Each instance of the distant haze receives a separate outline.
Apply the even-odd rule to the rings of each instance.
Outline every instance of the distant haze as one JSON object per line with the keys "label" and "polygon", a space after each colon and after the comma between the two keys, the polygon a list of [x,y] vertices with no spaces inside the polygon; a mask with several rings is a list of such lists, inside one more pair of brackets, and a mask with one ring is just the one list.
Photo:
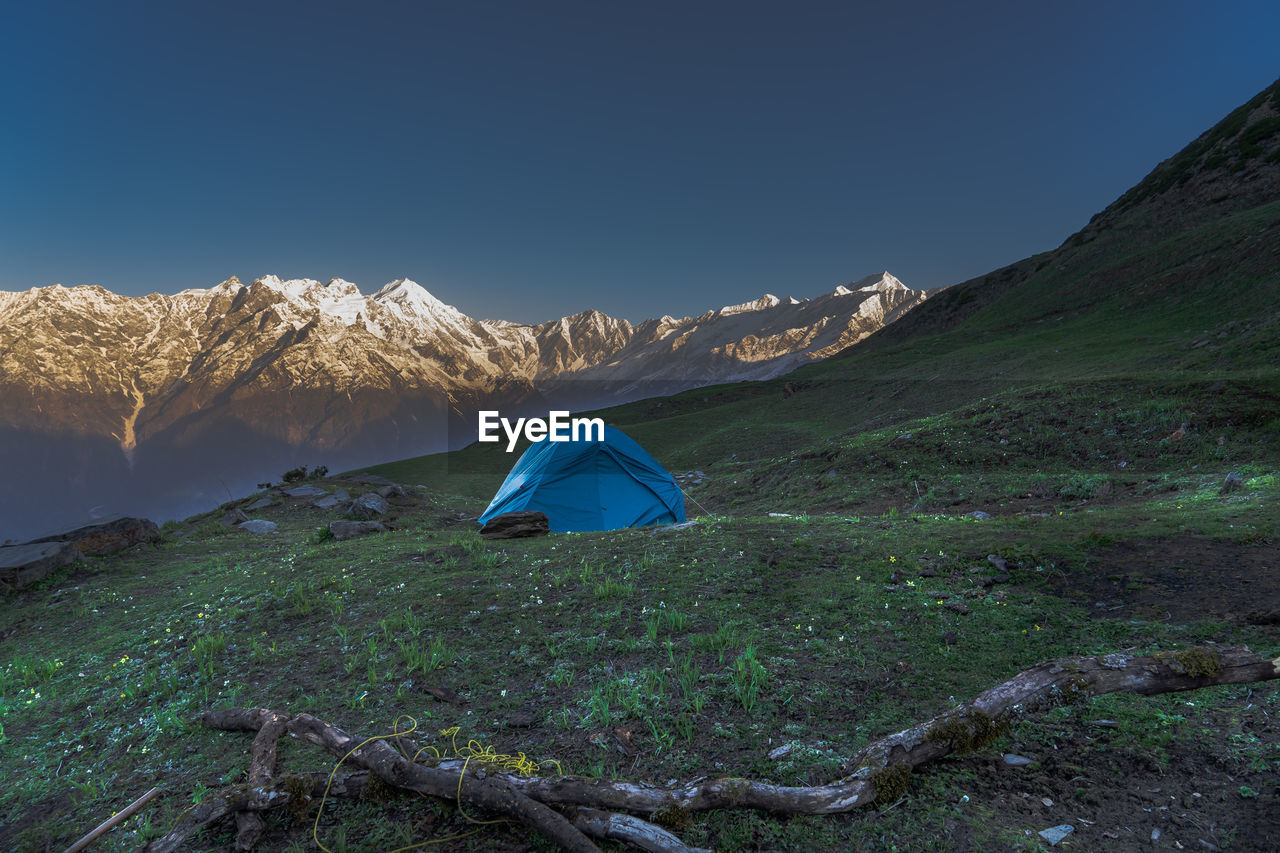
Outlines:
{"label": "distant haze", "polygon": [[945,286],[1052,246],[1210,124],[1275,78],[1280,5],[1274,2],[1085,4],[604,3],[485,2],[357,5],[323,3],[10,3],[3,29],[0,155],[7,168],[0,203],[0,290],[95,283],[120,294],[171,293],[237,276],[248,282],[264,274],[373,282],[411,277],[470,316],[541,322],[591,307],[635,321],[663,313],[694,315],[753,293],[811,295],[846,281],[852,271],[889,268],[918,288]]}

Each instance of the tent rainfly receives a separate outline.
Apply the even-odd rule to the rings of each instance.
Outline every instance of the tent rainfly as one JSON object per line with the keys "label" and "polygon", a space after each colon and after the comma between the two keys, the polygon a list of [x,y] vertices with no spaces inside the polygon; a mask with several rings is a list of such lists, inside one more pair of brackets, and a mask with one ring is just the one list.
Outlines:
{"label": "tent rainfly", "polygon": [[603,440],[541,441],[532,444],[518,460],[478,521],[482,525],[493,517],[509,512],[535,510],[547,514],[552,532],[604,531],[630,527],[681,522],[686,519],[683,497],[673,477],[636,442],[612,426],[605,426]]}

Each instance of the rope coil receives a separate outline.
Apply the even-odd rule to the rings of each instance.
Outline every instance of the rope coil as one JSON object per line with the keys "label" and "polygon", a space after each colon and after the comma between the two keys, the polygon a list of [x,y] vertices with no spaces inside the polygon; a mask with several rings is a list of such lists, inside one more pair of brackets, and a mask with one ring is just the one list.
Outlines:
{"label": "rope coil", "polygon": [[[507,818],[480,820],[467,815],[462,804],[462,785],[469,765],[473,760],[495,771],[531,777],[543,767],[553,767],[558,775],[563,775],[562,765],[555,759],[533,761],[523,751],[513,755],[496,752],[492,745],[485,745],[475,739],[469,739],[466,746],[459,748],[456,741],[462,728],[455,726],[440,731],[439,735],[450,738],[450,753],[444,755],[434,745],[420,747],[410,760],[414,764],[424,752],[431,752],[437,760],[464,759],[459,774],[456,798],[458,811],[469,823],[482,825],[510,822]],[[390,733],[367,738],[347,752],[335,765],[330,774],[313,823],[313,840],[324,853],[334,853],[318,838],[318,826],[325,802],[337,772],[346,760],[366,745],[374,741],[405,737],[418,730],[418,721],[410,715],[399,715],[395,719]],[[387,853],[397,853],[467,837],[481,831],[477,830],[397,848]],[[399,730],[401,720],[408,720],[411,724],[407,729]]]}

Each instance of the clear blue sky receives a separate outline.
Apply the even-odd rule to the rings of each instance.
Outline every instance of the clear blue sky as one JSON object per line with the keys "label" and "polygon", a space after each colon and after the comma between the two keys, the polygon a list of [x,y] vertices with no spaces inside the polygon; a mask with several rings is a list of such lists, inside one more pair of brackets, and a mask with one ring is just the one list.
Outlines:
{"label": "clear blue sky", "polygon": [[348,277],[367,291],[405,275],[472,315],[535,322],[590,307],[635,320],[664,313],[689,314],[768,292],[806,296],[885,268],[917,287],[950,285],[1059,243],[1153,167],[1280,75],[1280,2],[1084,2],[600,2],[166,2],[9,3],[0,20],[0,290],[94,283],[130,295],[212,285],[229,276]]}

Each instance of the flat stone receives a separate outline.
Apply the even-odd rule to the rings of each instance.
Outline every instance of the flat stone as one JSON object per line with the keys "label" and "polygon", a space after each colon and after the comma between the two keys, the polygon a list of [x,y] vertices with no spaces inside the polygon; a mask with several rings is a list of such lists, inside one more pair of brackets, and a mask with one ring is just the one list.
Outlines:
{"label": "flat stone", "polygon": [[47,542],[71,542],[82,554],[101,555],[111,554],[140,543],[160,541],[161,535],[158,526],[150,520],[139,518],[125,517],[108,522],[81,527],[67,532],[32,540],[31,544]]}
{"label": "flat stone", "polygon": [[375,533],[386,532],[387,528],[379,522],[373,521],[354,521],[336,520],[330,522],[328,529],[334,539],[341,541],[347,540]]}
{"label": "flat stone", "polygon": [[389,505],[385,498],[373,492],[368,492],[344,505],[344,513],[361,518],[371,518],[375,515],[383,515],[388,511]]}
{"label": "flat stone", "polygon": [[1013,754],[1003,754],[1004,763],[1009,766],[1020,767],[1030,765],[1032,760],[1024,756]]}
{"label": "flat stone", "polygon": [[334,507],[345,501],[336,495],[328,495],[315,501],[312,505],[317,508],[326,509]]}
{"label": "flat stone", "polygon": [[274,503],[274,498],[268,497],[263,497],[244,508],[250,511],[266,508]]}
{"label": "flat stone", "polygon": [[81,553],[72,542],[59,542],[55,541],[6,546],[0,547],[0,582],[18,589],[39,580],[56,569],[80,559]]}
{"label": "flat stone", "polygon": [[403,487],[397,484],[391,484],[379,488],[375,490],[378,495],[384,498],[401,497],[405,497],[407,493]]}
{"label": "flat stone", "polygon": [[794,744],[788,743],[775,748],[768,753],[768,758],[774,760],[778,760],[786,756],[792,752],[794,748]]}
{"label": "flat stone", "polygon": [[1074,826],[1064,824],[1041,830],[1038,834],[1048,842],[1052,846],[1056,845],[1074,831]]}
{"label": "flat stone", "polygon": [[277,525],[273,522],[260,519],[255,519],[238,524],[237,529],[242,531],[255,534],[265,534],[277,531]]}
{"label": "flat stone", "polygon": [[324,490],[316,486],[309,484],[304,485],[284,490],[285,495],[291,497],[319,497],[326,494]]}
{"label": "flat stone", "polygon": [[965,514],[965,517],[972,518],[978,520],[987,520],[992,518],[992,516],[984,511],[978,510]]}

